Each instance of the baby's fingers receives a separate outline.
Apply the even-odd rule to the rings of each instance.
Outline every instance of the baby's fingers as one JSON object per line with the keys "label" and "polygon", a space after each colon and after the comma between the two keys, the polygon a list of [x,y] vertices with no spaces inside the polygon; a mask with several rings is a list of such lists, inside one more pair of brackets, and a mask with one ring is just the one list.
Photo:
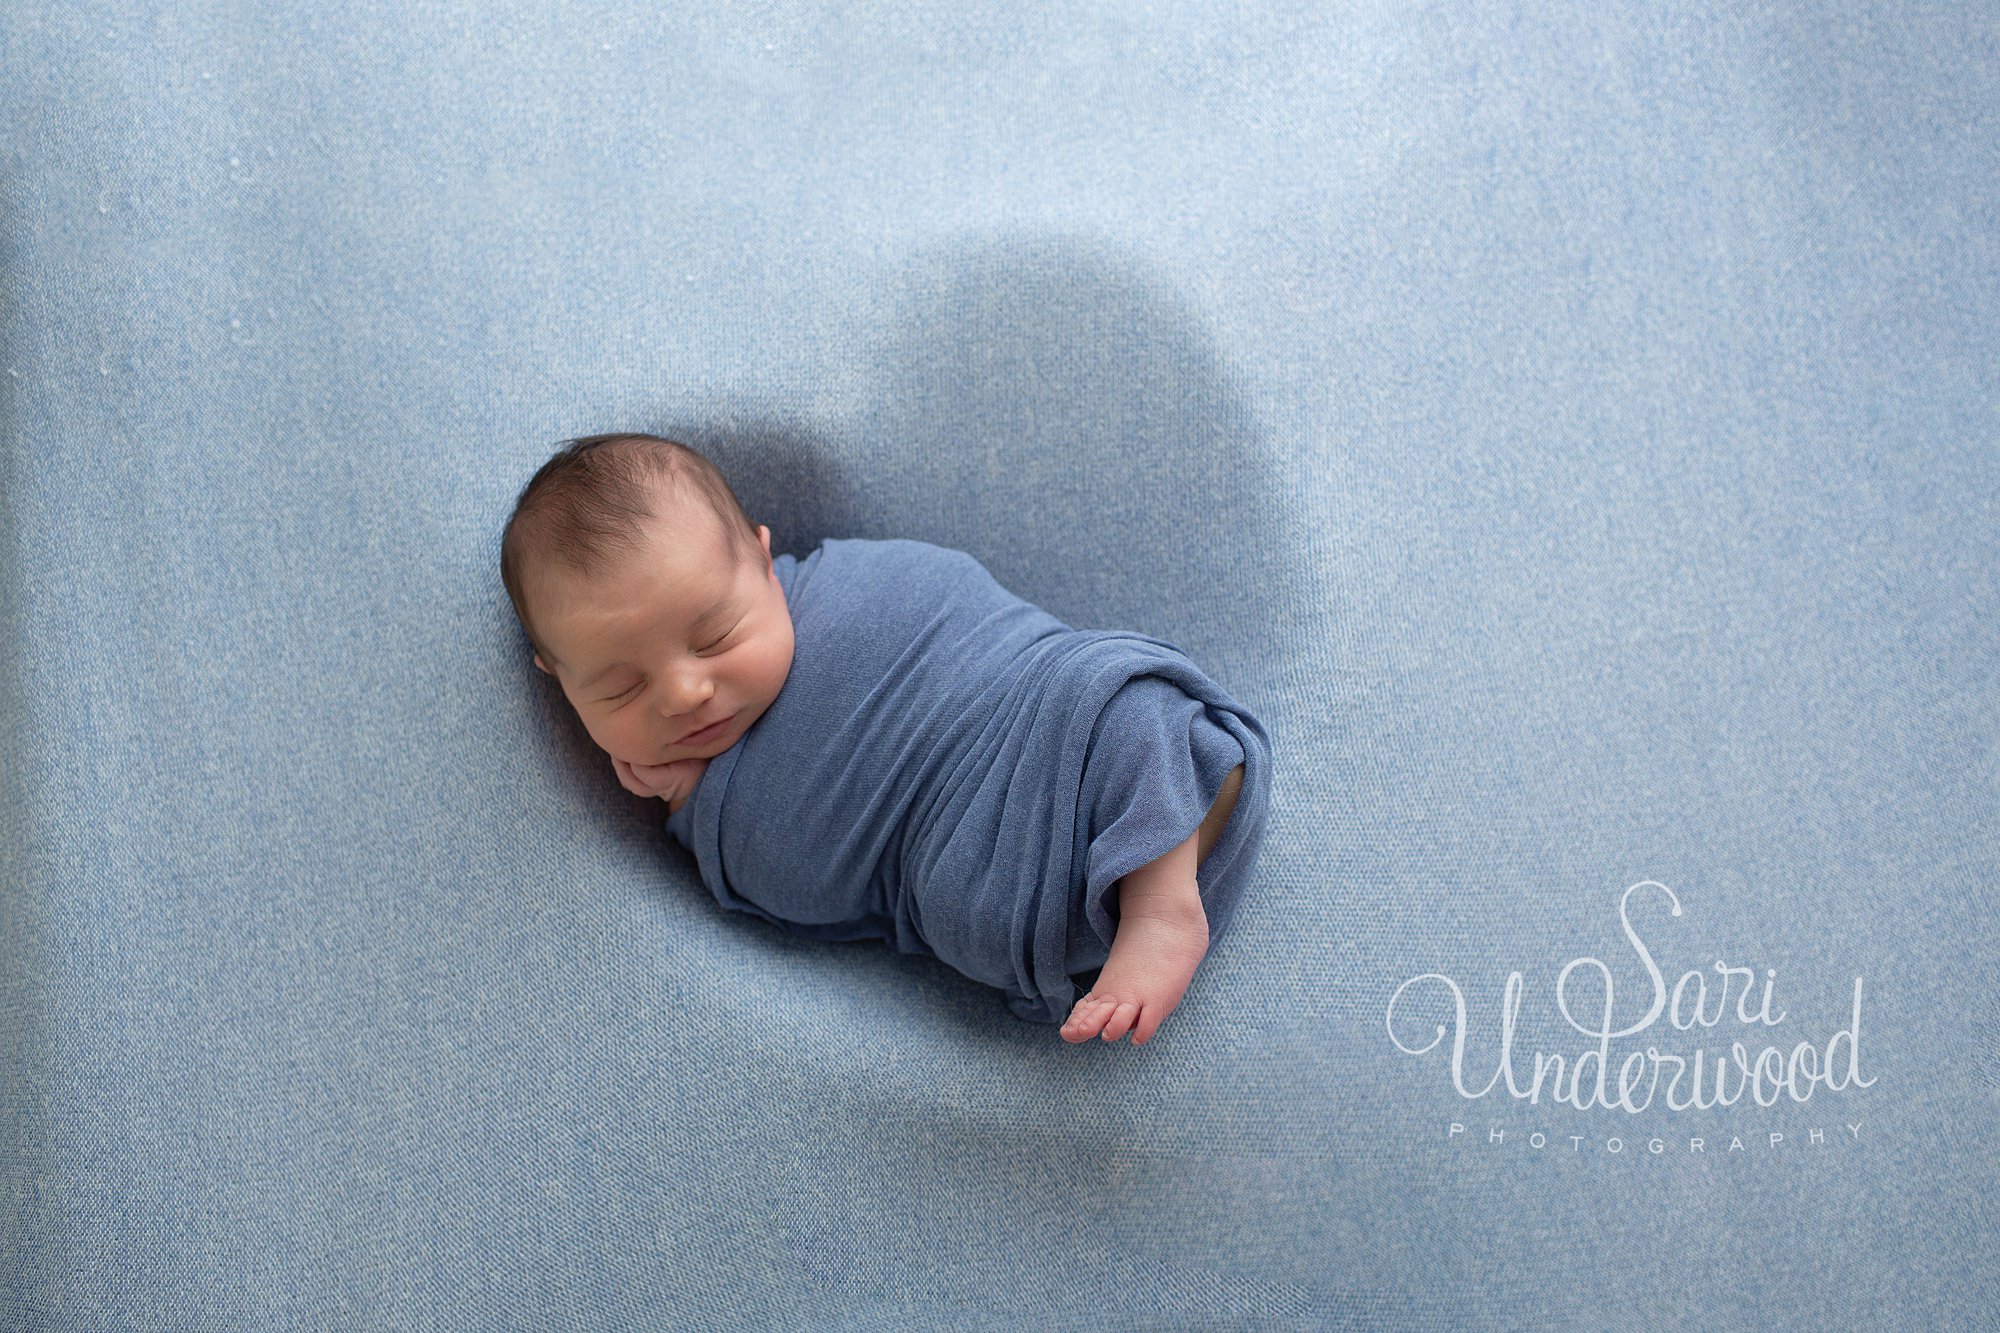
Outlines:
{"label": "baby's fingers", "polygon": [[634,771],[644,780],[652,783],[658,795],[671,802],[692,793],[709,763],[707,758],[691,758],[658,765],[640,765]]}
{"label": "baby's fingers", "polygon": [[612,760],[620,785],[633,794],[648,798],[658,795],[656,788],[637,773],[632,765],[623,759],[614,756]]}

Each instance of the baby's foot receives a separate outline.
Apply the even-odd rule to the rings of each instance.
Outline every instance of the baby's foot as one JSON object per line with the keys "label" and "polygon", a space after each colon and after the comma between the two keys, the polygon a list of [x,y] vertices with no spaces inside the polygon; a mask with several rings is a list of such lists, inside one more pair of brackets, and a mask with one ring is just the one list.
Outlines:
{"label": "baby's foot", "polygon": [[1133,1045],[1143,1044],[1178,1004],[1208,946],[1209,930],[1198,900],[1186,908],[1148,910],[1142,914],[1121,916],[1109,955],[1092,990],[1077,1001],[1060,1031],[1066,1041],[1077,1044],[1098,1036],[1113,1042],[1131,1032]]}

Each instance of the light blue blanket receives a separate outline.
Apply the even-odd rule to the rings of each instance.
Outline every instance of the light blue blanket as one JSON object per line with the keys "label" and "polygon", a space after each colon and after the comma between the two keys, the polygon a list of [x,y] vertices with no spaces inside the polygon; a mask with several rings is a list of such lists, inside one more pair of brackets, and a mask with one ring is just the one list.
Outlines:
{"label": "light blue blanket", "polygon": [[721,903],[815,940],[883,939],[1006,992],[1009,1010],[1026,1020],[1059,1024],[1107,956],[1117,928],[1116,881],[1193,835],[1232,767],[1244,765],[1243,787],[1230,822],[1197,871],[1212,946],[1223,935],[1252,876],[1265,826],[1273,760],[1266,728],[1170,642],[1136,633],[1076,630],[1003,588],[973,556],[917,540],[831,540],[801,560],[787,553],[773,560],[795,623],[795,661],[782,691],[753,728],[709,765],[694,796],[667,820],[668,831],[695,855],[703,881]]}
{"label": "light blue blanket", "polygon": [[[1706,1333],[2000,1330],[2000,203],[2000,9],[1983,0],[1359,5],[786,3],[186,4],[66,0],[0,7],[0,1333],[823,1329],[840,1333],[1626,1329],[1695,1323]],[[974,553],[1002,585],[1075,626],[1141,629],[1176,643],[1264,723],[1281,764],[1252,883],[1177,1011],[1147,1044],[1066,1043],[946,966],[878,942],[822,945],[717,907],[653,802],[631,796],[525,638],[497,575],[500,534],[521,487],[564,436],[629,428],[684,439],[722,467],[747,513],[802,563],[827,537],[914,537]],[[810,808],[883,783],[898,707],[859,750],[842,724],[763,800],[761,734],[711,774],[730,801],[705,836],[735,893],[790,913],[875,852],[907,874],[919,823]],[[1699,1058],[1778,1096],[1674,1111]],[[1638,1112],[1553,1095],[1632,1059]]]}

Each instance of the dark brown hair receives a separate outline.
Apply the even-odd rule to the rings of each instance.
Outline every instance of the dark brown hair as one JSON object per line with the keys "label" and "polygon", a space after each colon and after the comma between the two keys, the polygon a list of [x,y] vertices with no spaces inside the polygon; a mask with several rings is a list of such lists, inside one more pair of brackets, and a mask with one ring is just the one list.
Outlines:
{"label": "dark brown hair", "polygon": [[688,446],[656,435],[617,433],[569,439],[536,473],[520,492],[501,539],[501,575],[516,614],[538,654],[552,657],[534,630],[525,600],[524,575],[529,565],[564,568],[589,580],[639,549],[645,526],[658,520],[654,501],[667,496],[704,502],[719,518],[734,558],[760,558],[763,552],[756,532],[722,473],[710,460]]}

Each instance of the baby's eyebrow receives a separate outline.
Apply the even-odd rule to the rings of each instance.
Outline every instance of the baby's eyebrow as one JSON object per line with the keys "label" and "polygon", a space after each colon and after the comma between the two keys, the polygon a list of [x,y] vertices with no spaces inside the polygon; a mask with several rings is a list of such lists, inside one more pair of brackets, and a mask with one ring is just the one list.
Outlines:
{"label": "baby's eyebrow", "polygon": [[[714,620],[730,608],[730,598],[726,595],[718,602],[694,621],[691,628],[698,629]],[[625,664],[621,663],[612,663],[582,680],[578,688],[587,688]]]}

